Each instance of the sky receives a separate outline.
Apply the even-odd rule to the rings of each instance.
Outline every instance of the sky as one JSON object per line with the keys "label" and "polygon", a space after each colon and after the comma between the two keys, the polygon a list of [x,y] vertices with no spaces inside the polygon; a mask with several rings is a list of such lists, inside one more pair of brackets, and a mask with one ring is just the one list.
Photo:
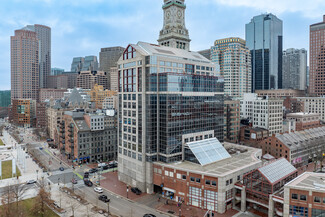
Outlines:
{"label": "sky", "polygon": [[[92,55],[99,55],[100,48],[114,46],[123,46],[140,41],[156,43],[163,24],[163,13],[162,8],[163,0],[27,0],[1,0],[0,17],[0,90],[10,89],[10,36],[14,36],[14,30],[19,29],[29,24],[42,24],[51,27],[52,33],[52,68],[57,67],[69,71],[73,57]],[[322,21],[325,8],[325,0],[198,0],[186,0],[186,26],[189,31],[191,42],[191,50],[196,51],[210,48],[216,39],[228,37],[240,37],[245,39],[245,24],[249,23],[252,17],[264,13],[273,13],[283,21],[283,41],[284,49],[291,48],[309,48],[309,25]]]}

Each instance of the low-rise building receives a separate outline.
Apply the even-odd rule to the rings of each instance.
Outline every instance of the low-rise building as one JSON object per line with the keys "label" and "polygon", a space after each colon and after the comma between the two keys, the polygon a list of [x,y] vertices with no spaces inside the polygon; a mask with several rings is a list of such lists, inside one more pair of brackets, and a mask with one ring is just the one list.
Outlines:
{"label": "low-rise building", "polygon": [[289,89],[273,89],[271,90],[255,90],[255,93],[260,97],[268,96],[270,98],[281,98],[283,99],[287,97],[303,97],[306,95],[305,90]]}
{"label": "low-rise building", "polygon": [[268,130],[262,128],[247,126],[241,126],[240,133],[240,143],[249,146],[259,148],[259,142],[269,137],[269,133]]}
{"label": "low-rise building", "polygon": [[183,161],[172,163],[154,162],[153,169],[154,190],[161,193],[168,198],[177,202],[197,207],[215,212],[222,213],[231,208],[234,197],[234,184],[243,179],[244,174],[261,166],[262,166],[261,155],[261,150],[249,147],[242,146],[229,143],[225,143],[223,147],[216,138],[208,139],[187,143],[184,147]]}
{"label": "low-rise building", "polygon": [[283,215],[284,217],[295,216],[314,217],[318,217],[325,216],[325,173],[314,173],[308,172],[302,174],[284,186],[284,204]]}
{"label": "low-rise building", "polygon": [[298,131],[313,128],[320,127],[320,115],[315,113],[308,113],[300,112],[298,113],[290,113],[286,115],[286,118],[290,120],[295,120],[295,124],[296,124],[295,130]]}
{"label": "low-rise building", "polygon": [[296,112],[313,113],[315,113],[320,115],[320,120],[323,122],[325,122],[325,97],[296,97],[297,101],[295,103],[299,105],[294,106],[298,108]]}
{"label": "low-rise building", "polygon": [[104,90],[104,87],[101,85],[99,85],[95,84],[94,88],[89,91],[88,94],[90,95],[91,101],[91,102],[95,104],[95,108],[99,109],[103,109],[103,103],[107,97],[112,98],[112,96],[117,95],[117,92],[115,91],[107,90],[109,89]]}
{"label": "low-rise building", "polygon": [[298,168],[306,165],[314,161],[322,159],[322,153],[325,153],[325,145],[324,147],[325,139],[325,127],[318,127],[289,133],[275,134],[260,142],[259,147],[263,150],[263,154],[269,154],[277,158],[283,157],[287,159],[293,165]]}

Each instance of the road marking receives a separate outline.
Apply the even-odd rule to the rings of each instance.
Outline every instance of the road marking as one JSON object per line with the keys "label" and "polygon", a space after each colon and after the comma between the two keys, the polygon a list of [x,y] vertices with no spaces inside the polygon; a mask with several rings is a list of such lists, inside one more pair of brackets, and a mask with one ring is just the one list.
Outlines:
{"label": "road marking", "polygon": [[81,179],[83,179],[83,176],[78,173],[74,171],[73,173],[79,177]]}

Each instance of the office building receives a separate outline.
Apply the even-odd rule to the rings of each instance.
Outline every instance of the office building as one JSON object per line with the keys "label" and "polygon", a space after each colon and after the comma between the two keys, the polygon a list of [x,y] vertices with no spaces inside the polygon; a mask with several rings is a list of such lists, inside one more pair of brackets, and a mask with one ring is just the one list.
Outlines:
{"label": "office building", "polygon": [[77,73],[81,71],[84,63],[84,58],[82,57],[74,57],[71,65],[71,72]]}
{"label": "office building", "polygon": [[11,37],[11,100],[18,99],[31,99],[38,100],[38,90],[40,86],[40,82],[39,53],[39,40],[35,31],[28,30],[25,28],[19,30],[15,30],[15,35]]}
{"label": "office building", "polygon": [[321,96],[325,95],[325,80],[324,76],[325,70],[325,64],[324,57],[325,53],[324,49],[325,41],[325,14],[323,17],[323,22],[318,23],[310,25],[310,48],[309,81],[309,94],[317,96]]}
{"label": "office building", "polygon": [[11,91],[9,90],[2,90],[4,91],[0,91],[0,107],[8,107],[11,103]]}
{"label": "office building", "polygon": [[64,112],[63,120],[60,124],[60,143],[59,147],[61,152],[69,159],[74,160],[79,163],[90,163],[105,162],[117,159],[117,136],[116,117],[107,115],[105,111],[100,110],[96,112],[88,113],[81,109],[75,109],[77,110]]}
{"label": "office building", "polygon": [[45,102],[37,102],[36,105],[36,120],[35,127],[39,128],[46,129],[47,125],[47,113],[46,115],[47,103]]}
{"label": "office building", "polygon": [[164,12],[164,19],[163,28],[160,32],[158,41],[159,45],[182,49],[189,51],[190,49],[190,42],[189,33],[185,26],[185,8],[186,10],[185,0],[164,0],[164,3],[162,7]]}
{"label": "office building", "polygon": [[[233,207],[233,203],[236,189],[237,182],[242,181],[245,174],[262,166],[261,155],[261,150],[249,147],[242,146],[229,143],[225,143],[224,147],[214,138],[210,139],[188,143],[185,148],[191,155],[185,155],[183,161],[174,163],[154,162],[153,167],[154,187],[159,190],[171,200],[183,204],[201,208],[222,214]],[[211,152],[222,157],[218,157],[211,162],[210,160]],[[203,147],[201,150],[199,147]]]}
{"label": "office building", "polygon": [[245,45],[245,40],[238,38],[226,38],[226,39],[215,40],[215,45],[211,49],[211,60],[218,65],[220,65],[220,74],[224,76],[224,89],[225,95],[232,97],[242,97],[244,93],[251,93],[251,57],[250,52]]}
{"label": "office building", "polygon": [[95,84],[94,88],[89,91],[88,94],[90,95],[91,101],[91,102],[95,104],[95,108],[99,109],[103,109],[103,104],[106,98],[110,97],[110,98],[115,95],[117,95],[117,92],[106,89],[105,91],[103,87],[104,86]]}
{"label": "office building", "polygon": [[99,85],[103,86],[104,90],[108,89],[108,86],[107,73],[103,71],[80,71],[77,78],[77,86],[78,88],[87,89],[93,89],[97,83],[98,86]]}
{"label": "office building", "polygon": [[186,50],[140,42],[136,44],[130,44],[118,62],[119,68],[119,141],[119,180],[138,187],[142,190],[148,192],[153,192],[152,169],[152,162],[161,161],[166,163],[180,161],[182,157],[182,146],[188,142],[201,140],[214,137],[223,143],[224,135],[224,129],[223,78],[217,76],[214,64],[196,52],[190,52]]}
{"label": "office building", "polygon": [[307,172],[302,174],[296,178],[285,185],[284,190],[284,194],[283,217],[295,216],[316,217],[321,217],[325,215],[325,185],[324,187],[325,173],[317,173]]}
{"label": "office building", "polygon": [[266,96],[270,98],[279,98],[284,99],[288,97],[303,97],[306,95],[304,90],[290,89],[279,89],[275,90],[256,90],[255,93],[260,97],[266,97]]}
{"label": "office building", "polygon": [[97,56],[86,56],[84,59],[84,60],[81,71],[97,71],[98,69],[98,63]]}
{"label": "office building", "polygon": [[253,17],[250,23],[246,24],[246,45],[251,52],[252,72],[252,93],[257,90],[282,89],[282,68],[283,34],[283,27],[282,20],[278,19],[275,15],[271,14],[263,14],[258,16]]}
{"label": "office building", "polygon": [[206,58],[210,60],[211,60],[211,50],[210,49],[207,49],[203,50],[197,52]]}
{"label": "office building", "polygon": [[225,122],[224,131],[225,135],[224,137],[225,141],[235,143],[239,143],[240,131],[240,101],[238,100],[231,100],[225,99],[224,104],[224,116]]}
{"label": "office building", "polygon": [[295,49],[291,48],[284,51],[283,52],[283,88],[285,89],[289,89],[306,90],[307,86],[307,81],[306,83],[307,75],[307,51],[304,49]]}
{"label": "office building", "polygon": [[51,68],[51,74],[49,75],[53,76],[60,75],[64,72],[64,69],[56,68]]}
{"label": "office building", "polygon": [[107,97],[105,98],[102,104],[103,104],[103,109],[115,110],[116,112],[118,109],[118,98],[117,94],[115,95],[111,95],[113,96]]}
{"label": "office building", "polygon": [[120,58],[125,48],[117,46],[118,47],[113,47],[101,48],[101,50],[99,54],[100,71],[110,72],[111,67],[116,67],[118,59]]}
{"label": "office building", "polygon": [[34,31],[36,34],[39,41],[39,55],[38,53],[39,59],[39,84],[40,88],[46,88],[47,82],[47,76],[49,76],[51,72],[51,28],[47,26],[35,24],[36,25],[28,25],[22,29],[29,31]]}
{"label": "office building", "polygon": [[241,112],[240,114],[242,119],[248,119],[252,122],[252,126],[255,127],[263,128],[268,130],[270,135],[277,133],[283,133],[283,99],[274,99],[266,97],[265,98],[257,97],[257,94],[251,93],[245,93],[243,99],[241,99]]}
{"label": "office building", "polygon": [[118,68],[116,67],[111,67],[110,71],[108,77],[109,75],[108,83],[109,81],[109,89],[113,91],[118,91]]}
{"label": "office building", "polygon": [[289,101],[287,106],[291,108],[291,112],[295,112],[314,113],[319,114],[321,122],[325,123],[325,97],[298,97],[294,98]]}

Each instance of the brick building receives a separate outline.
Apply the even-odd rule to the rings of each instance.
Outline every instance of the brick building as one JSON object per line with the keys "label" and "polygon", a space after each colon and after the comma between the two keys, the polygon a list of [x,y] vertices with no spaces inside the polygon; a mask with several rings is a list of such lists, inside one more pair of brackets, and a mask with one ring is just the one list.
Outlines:
{"label": "brick building", "polygon": [[47,126],[47,118],[46,109],[47,103],[42,102],[38,102],[37,104],[36,102],[36,127],[39,128],[44,128],[44,130]]}
{"label": "brick building", "polygon": [[305,113],[301,112],[299,113],[290,113],[286,115],[286,118],[290,120],[295,120],[296,125],[295,130],[298,131],[313,128],[320,127],[320,116],[319,114],[311,113]]}
{"label": "brick building", "polygon": [[304,90],[288,89],[273,89],[271,90],[255,90],[255,93],[260,97],[267,96],[270,98],[283,98],[281,99],[288,97],[304,97],[306,94]]}
{"label": "brick building", "polygon": [[240,131],[240,143],[245,145],[259,148],[259,142],[269,137],[269,133],[268,130],[261,128],[246,126],[241,126]]}
{"label": "brick building", "polygon": [[[226,157],[224,156],[215,161],[204,164],[202,159],[194,157],[194,161],[190,161],[191,158],[187,158],[186,149],[184,154],[185,161],[171,163],[155,162],[153,166],[154,173],[153,175],[155,192],[162,192],[164,196],[177,202],[214,211],[214,212],[223,213],[232,207],[232,202],[234,198],[234,184],[238,181],[242,180],[244,174],[261,166],[261,151],[258,149],[236,145],[235,144],[225,143],[224,148],[219,145],[219,151],[224,150],[230,156]],[[195,145],[204,146],[205,140],[188,144],[190,146]],[[197,159],[200,162],[194,163]]]}
{"label": "brick building", "polygon": [[103,103],[107,97],[111,97],[118,94],[116,93],[118,92],[109,90],[107,88],[105,91],[103,87],[104,86],[95,84],[94,88],[89,91],[88,94],[90,95],[91,101],[92,102],[94,103],[96,108],[101,109],[103,109]]}
{"label": "brick building", "polygon": [[64,92],[68,91],[66,90],[68,89],[40,89],[39,92],[39,101],[41,102],[45,102],[43,101],[48,100],[52,98],[56,100],[57,99],[63,98],[64,96]]}
{"label": "brick building", "polygon": [[36,100],[30,99],[13,99],[12,102],[12,107],[10,108],[9,117],[10,122],[11,122],[19,126],[27,127],[31,127],[35,126],[36,116]]}
{"label": "brick building", "polygon": [[93,89],[95,85],[95,84],[102,85],[104,89],[104,90],[108,89],[108,84],[107,73],[103,71],[82,71],[78,73],[77,82],[77,87],[85,89]]}
{"label": "brick building", "polygon": [[225,137],[224,135],[225,141],[226,141],[234,143],[238,143],[239,142],[240,126],[240,101],[238,100],[225,100],[224,103],[224,116],[225,124],[224,129]]}
{"label": "brick building", "polygon": [[285,217],[294,216],[313,217],[320,216],[325,216],[325,184],[324,182],[325,178],[325,174],[321,173],[314,173],[308,172],[302,174],[284,186],[284,203],[283,216]]}

